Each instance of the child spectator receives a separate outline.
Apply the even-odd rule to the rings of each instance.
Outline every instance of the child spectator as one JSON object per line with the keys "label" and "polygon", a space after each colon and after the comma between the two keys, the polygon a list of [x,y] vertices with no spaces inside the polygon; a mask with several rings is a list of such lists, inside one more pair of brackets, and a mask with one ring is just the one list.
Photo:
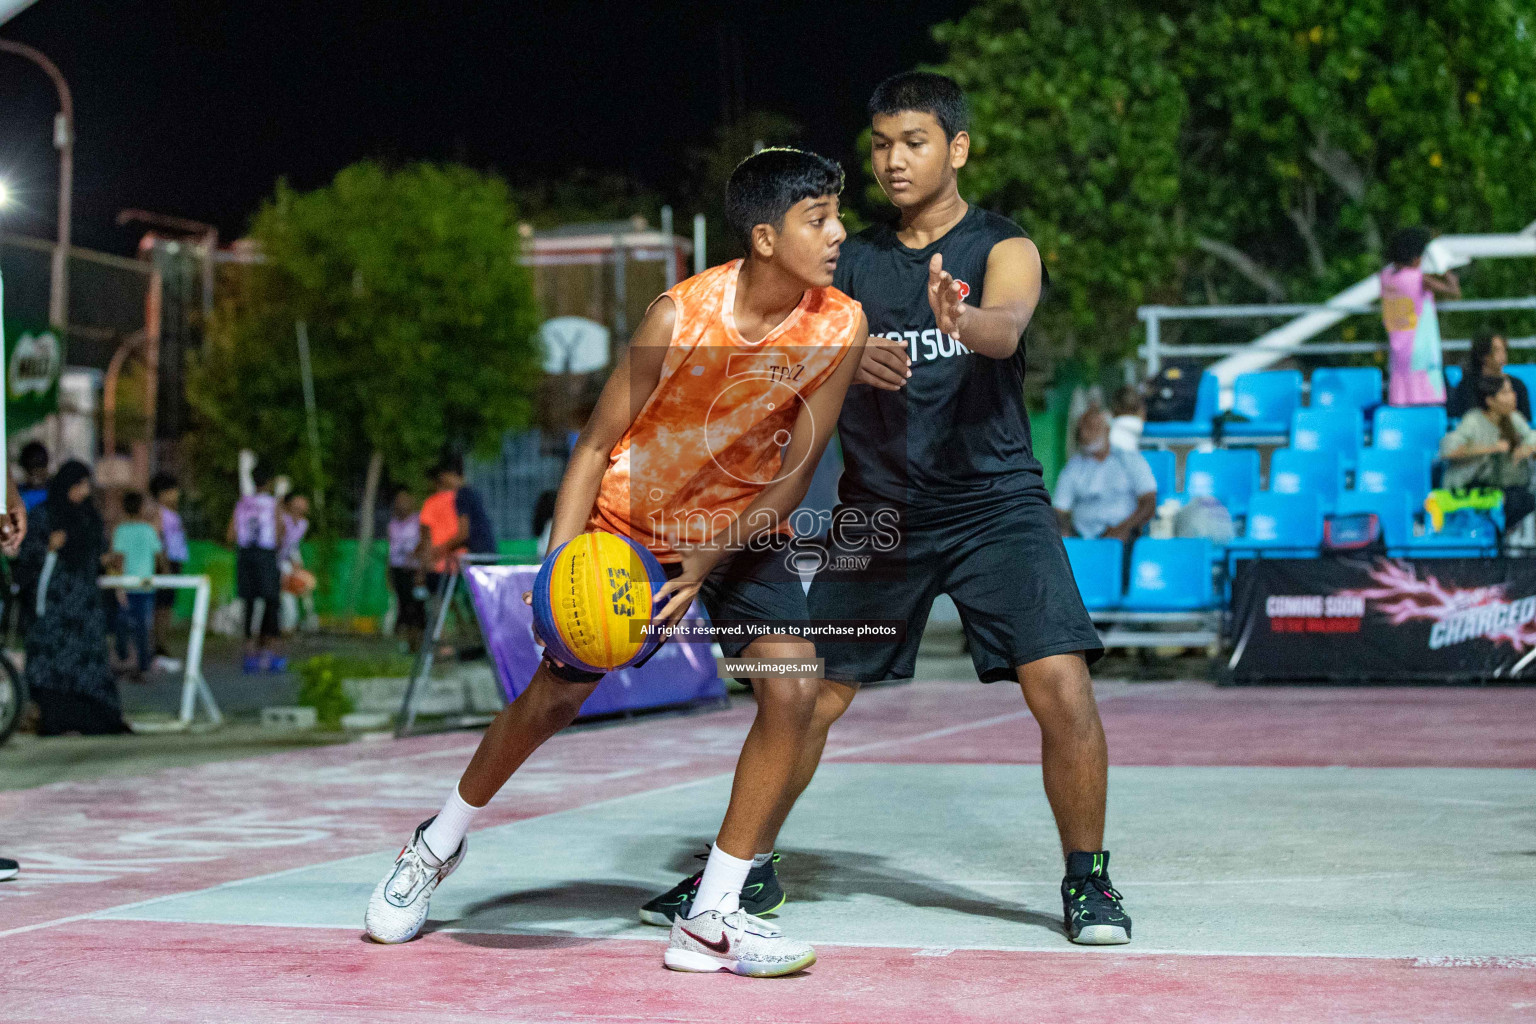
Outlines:
{"label": "child spectator", "polygon": [[[272,472],[259,464],[251,473],[255,491],[239,498],[226,532],[227,542],[237,546],[236,576],[238,597],[244,602],[245,652],[242,670],[248,674],[264,671],[279,672],[286,670],[286,659],[276,654],[273,648],[279,634],[280,578],[277,554],[283,539]],[[256,603],[259,599],[263,604],[259,636],[256,630]]]}
{"label": "child spectator", "polygon": [[308,498],[299,494],[288,494],[281,503],[281,515],[283,526],[283,542],[278,554],[283,604],[292,600],[291,621],[313,625],[316,619],[313,597],[315,578],[305,567],[300,544],[308,532],[310,505]]}
{"label": "child spectator", "polygon": [[1388,249],[1389,264],[1380,273],[1382,318],[1389,337],[1389,404],[1396,406],[1409,405],[1443,404],[1446,399],[1437,323],[1425,320],[1423,326],[1434,330],[1421,331],[1421,320],[1426,298],[1432,293],[1454,299],[1462,294],[1454,271],[1441,275],[1425,274],[1420,268],[1423,254],[1431,239],[1430,233],[1421,227],[1400,230],[1392,239]]}
{"label": "child spectator", "polygon": [[[111,551],[123,557],[122,574],[131,577],[148,577],[154,574],[163,548],[159,532],[145,517],[145,499],[142,493],[131,491],[123,494],[122,505],[126,519],[117,525],[112,536]],[[155,589],[151,586],[138,586],[119,593],[120,608],[116,633],[118,659],[128,660],[127,646],[131,642],[134,648],[137,670],[134,677],[141,678],[149,670],[153,648],[150,641],[151,623],[155,608]]]}
{"label": "child spectator", "polygon": [[46,499],[49,480],[49,453],[43,444],[37,441],[32,441],[24,445],[19,453],[18,462],[23,474],[23,481],[19,490],[19,495],[26,510],[30,512]]}
{"label": "child spectator", "polygon": [[[159,528],[167,573],[180,574],[190,557],[186,534],[179,512],[180,490],[178,479],[170,473],[162,472],[155,475],[150,482],[150,493],[158,512]],[[156,591],[153,625],[153,639],[155,654],[154,666],[164,671],[178,671],[182,663],[172,658],[166,645],[173,610],[178,591],[169,588]]]}
{"label": "child spectator", "polygon": [[394,497],[391,517],[387,530],[389,550],[389,574],[397,605],[395,628],[413,652],[418,650],[425,628],[424,576],[417,559],[417,551],[421,543],[421,525],[413,495],[403,487]]}

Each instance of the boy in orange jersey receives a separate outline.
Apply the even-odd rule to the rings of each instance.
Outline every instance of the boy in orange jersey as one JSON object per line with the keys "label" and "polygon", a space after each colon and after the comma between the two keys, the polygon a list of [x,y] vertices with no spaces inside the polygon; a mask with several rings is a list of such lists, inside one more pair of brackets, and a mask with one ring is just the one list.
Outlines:
{"label": "boy in orange jersey", "polygon": [[[698,596],[714,620],[773,625],[809,620],[805,594],[792,565],[787,520],[806,492],[862,355],[868,330],[860,306],[830,285],[845,232],[837,216],[843,173],[836,164],[812,153],[778,148],[757,153],[738,166],[727,185],[727,219],[746,249],[747,256],[682,282],[654,302],[618,364],[576,446],[558,495],[550,541],[551,552],[589,528],[624,534],[649,548],[665,566],[669,581],[659,592],[655,621],[675,622]],[[815,962],[814,950],[747,912],[740,894],[802,754],[819,687],[813,673],[752,679],[759,711],[742,749],[730,802],[688,916],[676,918],[664,963],[672,969],[771,976],[795,972]],[[415,936],[426,918],[431,893],[462,861],[471,818],[541,744],[572,721],[601,676],[561,665],[546,655],[528,687],[489,727],[458,786],[439,814],[419,827],[369,901],[365,929],[376,942],[404,942]],[[788,632],[769,632],[749,642],[720,640],[727,657],[815,659],[815,645]]]}

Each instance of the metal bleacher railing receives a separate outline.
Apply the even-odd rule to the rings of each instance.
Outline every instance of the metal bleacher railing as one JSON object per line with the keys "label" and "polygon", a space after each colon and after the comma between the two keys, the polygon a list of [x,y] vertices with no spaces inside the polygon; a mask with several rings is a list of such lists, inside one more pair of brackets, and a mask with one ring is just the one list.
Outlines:
{"label": "metal bleacher railing", "polygon": [[[1162,339],[1162,325],[1165,321],[1256,319],[1302,317],[1313,314],[1369,315],[1380,316],[1378,305],[1317,304],[1271,304],[1180,307],[1151,305],[1138,308],[1138,317],[1146,324],[1146,340],[1137,350],[1149,375],[1157,374],[1166,359],[1226,357],[1251,350],[1254,342],[1235,344],[1170,344]],[[1438,312],[1445,314],[1458,313],[1536,310],[1536,296],[1499,299],[1457,300],[1436,303]],[[1376,353],[1386,350],[1386,341],[1338,342],[1308,342],[1288,348],[1282,355],[1296,357]],[[1536,336],[1507,338],[1510,348],[1536,348]],[[1445,339],[1442,348],[1452,352],[1467,351],[1470,339]]]}

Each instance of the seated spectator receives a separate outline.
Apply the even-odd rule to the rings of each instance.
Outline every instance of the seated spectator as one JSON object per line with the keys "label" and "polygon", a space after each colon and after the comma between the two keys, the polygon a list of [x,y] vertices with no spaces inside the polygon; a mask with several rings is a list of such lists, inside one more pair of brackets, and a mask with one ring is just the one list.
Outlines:
{"label": "seated spectator", "polygon": [[1117,451],[1138,452],[1146,418],[1146,403],[1140,390],[1128,385],[1118,389],[1111,402],[1112,419],[1110,423],[1109,441],[1111,448]]}
{"label": "seated spectator", "polygon": [[1516,395],[1510,377],[1478,375],[1479,407],[1467,412],[1455,429],[1442,439],[1439,452],[1446,463],[1443,475],[1443,485],[1450,490],[1475,487],[1497,488],[1504,491],[1505,529],[1512,529],[1536,507],[1536,496],[1531,492],[1532,458],[1536,453],[1536,432],[1516,408]]}
{"label": "seated spectator", "polygon": [[1157,503],[1155,478],[1145,458],[1137,451],[1118,451],[1110,447],[1108,420],[1099,409],[1091,409],[1079,419],[1076,431],[1078,450],[1063,468],[1057,480],[1054,499],[1063,535],[1076,535],[1088,538],[1107,537],[1117,538],[1129,545],[1155,513]]}
{"label": "seated spectator", "polygon": [[[1508,362],[1507,340],[1502,334],[1484,330],[1477,333],[1473,338],[1460,383],[1449,394],[1446,405],[1447,415],[1455,421],[1481,404],[1477,389],[1479,377],[1501,377]],[[1516,396],[1517,409],[1528,423],[1531,419],[1531,409],[1529,392],[1524,382],[1518,378],[1509,377]]]}

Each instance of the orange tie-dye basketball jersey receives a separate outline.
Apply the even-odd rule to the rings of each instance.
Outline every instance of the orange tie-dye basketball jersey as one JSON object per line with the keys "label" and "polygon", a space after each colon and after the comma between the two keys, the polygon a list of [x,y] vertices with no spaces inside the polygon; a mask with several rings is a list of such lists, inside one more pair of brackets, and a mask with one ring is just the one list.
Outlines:
{"label": "orange tie-dye basketball jersey", "polygon": [[[681,560],[674,546],[702,545],[721,535],[767,486],[798,468],[782,465],[782,455],[805,400],[831,377],[853,344],[860,320],[860,304],[833,288],[808,290],[799,306],[758,344],[747,343],[736,329],[733,314],[740,260],[687,279],[665,293],[676,304],[675,328],[656,389],[611,454],[588,527],[626,535],[650,549],[663,563]],[[835,417],[816,429],[835,430]]]}

